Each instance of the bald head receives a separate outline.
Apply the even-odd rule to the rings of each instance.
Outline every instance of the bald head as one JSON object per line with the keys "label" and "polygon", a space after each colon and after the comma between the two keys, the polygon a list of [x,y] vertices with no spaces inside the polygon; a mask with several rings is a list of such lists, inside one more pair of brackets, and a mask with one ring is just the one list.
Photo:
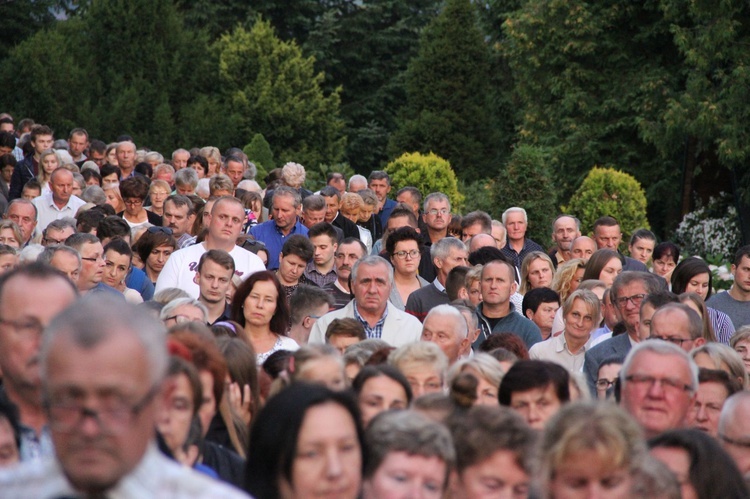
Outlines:
{"label": "bald head", "polygon": [[497,248],[497,242],[493,236],[488,234],[481,233],[472,237],[470,241],[469,247],[469,251],[473,252],[483,247],[491,246]]}
{"label": "bald head", "polygon": [[597,249],[596,242],[592,238],[585,236],[577,237],[572,243],[571,248],[571,254],[573,258],[580,258],[587,261]]}

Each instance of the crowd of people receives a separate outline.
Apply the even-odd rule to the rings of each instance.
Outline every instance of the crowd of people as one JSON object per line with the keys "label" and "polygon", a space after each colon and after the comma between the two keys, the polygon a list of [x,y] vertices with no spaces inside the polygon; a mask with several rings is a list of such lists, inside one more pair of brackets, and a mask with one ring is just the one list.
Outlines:
{"label": "crowd of people", "polygon": [[605,214],[587,228],[572,214],[559,214],[552,225],[550,248],[529,239],[525,208],[507,207],[498,221],[480,210],[459,216],[446,194],[408,186],[392,193],[388,173],[374,170],[368,176],[331,173],[318,193],[305,189],[305,167],[291,161],[258,181],[256,165],[239,149],[176,149],[169,157],[141,148],[127,135],[108,145],[78,127],[60,141],[49,127],[0,116],[0,370],[0,498],[120,497],[532,498],[750,498],[750,245],[736,250],[731,290],[715,292],[710,268],[700,255],[681,255],[679,246],[638,229],[624,246],[619,221]]}

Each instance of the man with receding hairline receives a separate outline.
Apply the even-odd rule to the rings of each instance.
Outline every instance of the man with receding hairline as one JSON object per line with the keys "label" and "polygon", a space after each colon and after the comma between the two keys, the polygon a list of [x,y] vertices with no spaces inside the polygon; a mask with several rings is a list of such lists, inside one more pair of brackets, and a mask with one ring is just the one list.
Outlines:
{"label": "man with receding hairline", "polygon": [[54,220],[66,217],[75,217],[79,208],[85,204],[85,201],[72,194],[73,184],[74,180],[73,175],[69,170],[61,167],[52,172],[49,182],[50,192],[36,198],[32,201],[36,207],[38,213],[37,217],[39,230],[44,231],[48,224]]}

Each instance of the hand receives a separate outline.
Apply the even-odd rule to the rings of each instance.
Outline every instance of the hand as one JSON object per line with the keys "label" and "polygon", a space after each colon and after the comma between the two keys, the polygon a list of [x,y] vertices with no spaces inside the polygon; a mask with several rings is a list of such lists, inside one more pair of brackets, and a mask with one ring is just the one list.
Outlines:
{"label": "hand", "polygon": [[229,399],[229,405],[232,411],[239,416],[246,425],[249,425],[252,417],[251,406],[252,399],[249,385],[245,384],[242,390],[236,381],[229,385],[228,393]]}

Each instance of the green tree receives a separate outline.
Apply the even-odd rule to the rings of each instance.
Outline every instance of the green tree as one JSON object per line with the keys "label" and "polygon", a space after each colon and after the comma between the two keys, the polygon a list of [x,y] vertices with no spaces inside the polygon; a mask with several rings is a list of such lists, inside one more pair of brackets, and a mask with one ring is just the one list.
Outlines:
{"label": "green tree", "polygon": [[410,63],[407,73],[407,104],[399,114],[397,131],[391,136],[389,151],[394,156],[406,150],[426,152],[432,151],[450,161],[460,178],[465,179],[487,174],[493,170],[496,153],[494,130],[491,114],[488,110],[489,53],[479,29],[475,8],[469,0],[448,0],[443,10],[424,31],[420,40],[419,53]]}
{"label": "green tree", "polygon": [[55,23],[54,9],[60,6],[60,0],[15,0],[13,1],[0,1],[0,20],[2,20],[2,37],[0,37],[0,60],[11,52],[11,49],[23,41],[33,36],[43,29],[50,27]]}
{"label": "green tree", "polygon": [[433,153],[424,155],[419,153],[405,153],[387,165],[385,170],[390,176],[392,189],[396,191],[407,186],[417,187],[425,195],[434,192],[441,192],[447,195],[451,202],[451,206],[459,206],[463,203],[464,197],[459,191],[457,177],[449,162]]}
{"label": "green tree", "polygon": [[319,163],[336,163],[342,158],[345,145],[343,122],[339,116],[339,91],[326,95],[320,87],[325,76],[314,71],[314,58],[304,58],[296,43],[279,41],[268,21],[259,20],[250,31],[238,26],[231,34],[222,36],[216,45],[219,61],[220,86],[229,109],[240,121],[235,140],[261,133],[272,144],[279,162],[294,161],[309,166]]}
{"label": "green tree", "polygon": [[274,158],[273,152],[270,145],[262,134],[258,133],[253,136],[251,141],[243,148],[243,152],[247,155],[249,160],[255,164],[258,170],[256,175],[256,179],[262,179],[272,170],[276,168]]}

